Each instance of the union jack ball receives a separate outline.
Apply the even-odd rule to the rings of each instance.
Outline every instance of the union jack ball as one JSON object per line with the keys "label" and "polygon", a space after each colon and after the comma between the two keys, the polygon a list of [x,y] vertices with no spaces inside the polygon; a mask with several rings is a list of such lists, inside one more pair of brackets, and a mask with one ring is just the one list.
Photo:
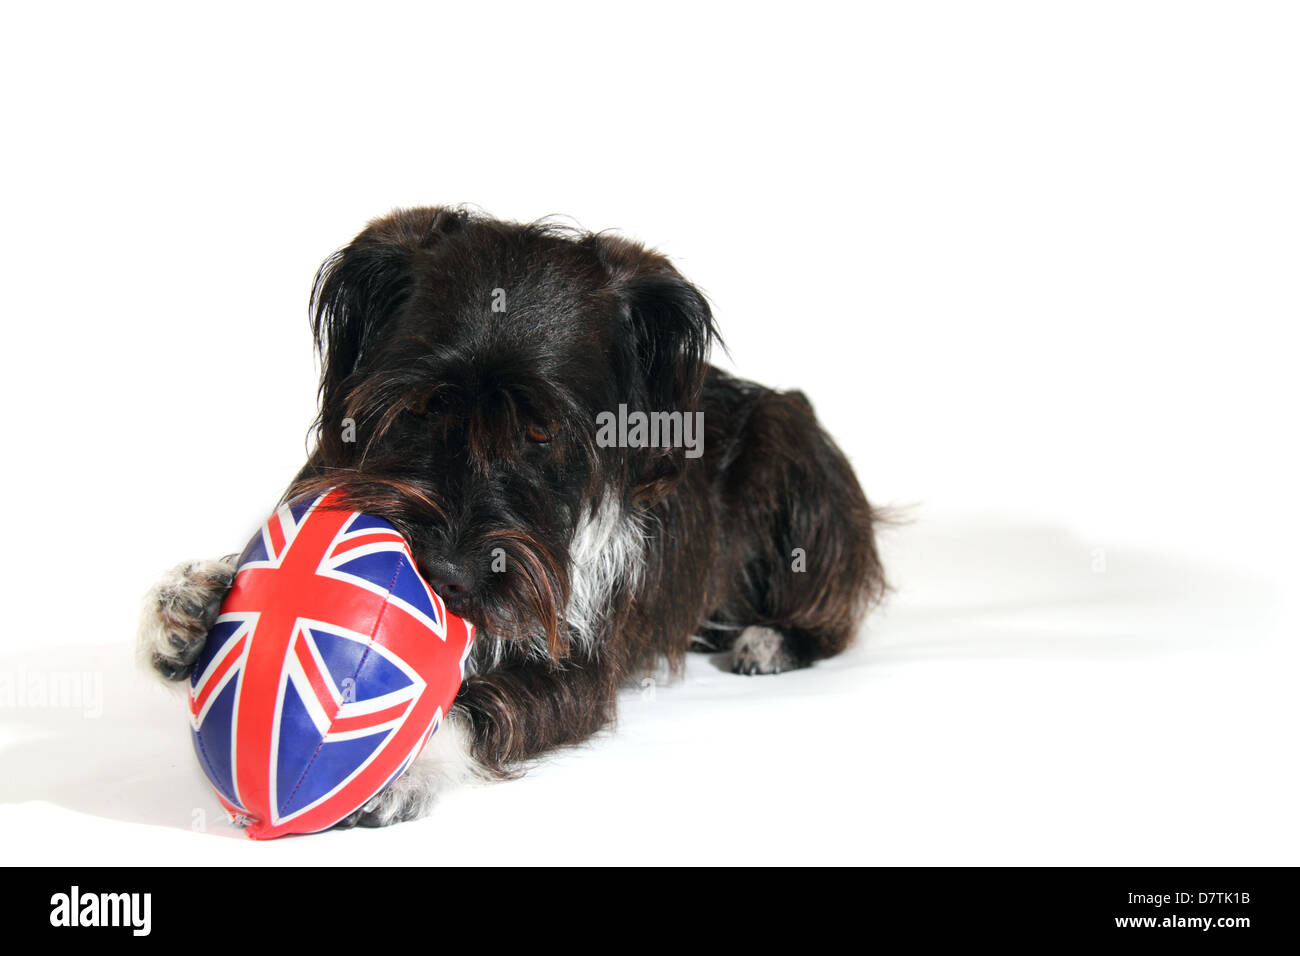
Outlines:
{"label": "union jack ball", "polygon": [[447,713],[460,686],[474,627],[446,611],[444,603],[419,575],[407,543],[389,522],[343,507],[337,490],[281,506],[252,538],[240,559],[236,577],[192,673],[190,692],[191,729],[198,758],[222,805],[252,839],[326,830],[354,812],[394,781],[418,755]]}

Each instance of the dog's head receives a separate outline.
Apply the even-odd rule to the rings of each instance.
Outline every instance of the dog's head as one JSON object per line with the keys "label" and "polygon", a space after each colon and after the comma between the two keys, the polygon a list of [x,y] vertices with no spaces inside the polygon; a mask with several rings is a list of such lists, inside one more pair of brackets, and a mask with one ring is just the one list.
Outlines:
{"label": "dog's head", "polygon": [[312,296],[312,316],[322,364],[316,450],[288,495],[342,486],[353,506],[389,519],[406,537],[423,573],[452,610],[499,638],[545,637],[550,654],[563,654],[575,583],[575,557],[615,546],[609,537],[673,488],[686,464],[682,447],[625,447],[598,440],[597,416],[620,409],[690,413],[697,409],[714,327],[706,300],[665,258],[630,241],[543,224],[517,225],[442,207],[400,211],[373,223],[321,267]]}

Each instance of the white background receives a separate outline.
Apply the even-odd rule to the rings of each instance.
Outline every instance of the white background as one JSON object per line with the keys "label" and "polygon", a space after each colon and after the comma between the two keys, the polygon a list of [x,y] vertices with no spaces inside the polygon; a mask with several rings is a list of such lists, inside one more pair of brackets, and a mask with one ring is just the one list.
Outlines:
{"label": "white background", "polygon": [[[0,853],[7,862],[856,862],[860,863],[1247,864],[1300,862],[1296,817],[1295,454],[1300,21],[1286,3],[519,5],[447,12],[438,5],[64,5],[9,12],[0,42],[3,87],[4,461],[6,624],[0,636],[0,677],[11,689],[72,672],[103,684],[102,713],[0,702]],[[909,519],[884,539],[894,592],[851,653],[795,675],[747,680],[694,657],[685,680],[628,693],[617,729],[511,783],[457,793],[419,824],[252,844],[225,825],[191,754],[182,707],[135,675],[129,659],[139,599],[155,576],[180,559],[237,551],[302,460],[316,385],[305,308],[315,266],[372,218],[397,206],[465,202],[514,220],[564,213],[590,229],[614,228],[661,248],[710,296],[731,351],[722,363],[766,383],[804,389],[852,459],[872,501],[905,508]]]}

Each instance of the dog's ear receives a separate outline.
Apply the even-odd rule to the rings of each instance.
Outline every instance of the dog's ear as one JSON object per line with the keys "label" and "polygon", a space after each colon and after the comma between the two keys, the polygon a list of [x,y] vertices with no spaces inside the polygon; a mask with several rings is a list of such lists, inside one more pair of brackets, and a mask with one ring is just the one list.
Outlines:
{"label": "dog's ear", "polygon": [[418,251],[432,247],[441,237],[462,227],[468,216],[463,212],[436,207],[401,210],[370,223],[355,239],[324,262],[316,275],[311,298],[312,327],[321,360],[320,400],[322,416],[329,409],[341,408],[346,397],[346,382],[356,368],[376,332],[395,314],[410,295],[413,279],[413,258]]}
{"label": "dog's ear", "polygon": [[645,411],[696,411],[710,348],[718,336],[709,305],[702,292],[682,277],[667,258],[630,241],[611,236],[599,236],[600,258],[608,271],[640,373],[645,395],[635,396],[649,403]]}
{"label": "dog's ear", "polygon": [[[629,398],[644,412],[679,412],[685,415],[698,412],[709,352],[718,335],[706,297],[677,271],[666,257],[619,237],[600,236],[601,259],[611,278],[631,350],[637,383]],[[635,494],[642,499],[655,499],[671,489],[683,469],[683,448],[647,448],[634,455],[631,463]]]}

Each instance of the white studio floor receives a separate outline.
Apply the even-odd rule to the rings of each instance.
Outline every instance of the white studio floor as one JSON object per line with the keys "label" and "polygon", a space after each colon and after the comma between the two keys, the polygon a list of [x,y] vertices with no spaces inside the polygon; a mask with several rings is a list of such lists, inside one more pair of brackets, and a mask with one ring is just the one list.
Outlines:
{"label": "white studio floor", "polygon": [[[9,5],[0,71],[21,94],[6,101],[0,256],[6,271],[3,449],[5,627],[0,628],[0,861],[11,864],[427,863],[1300,864],[1296,581],[1300,579],[1299,323],[1300,126],[1297,4],[974,3],[769,5],[740,23],[729,5],[660,1],[649,18],[642,5],[405,3],[352,6],[127,4]],[[916,508],[883,542],[893,592],[850,653],[795,674],[745,679],[696,656],[682,679],[627,691],[618,727],[509,783],[455,793],[420,823],[254,843],[226,824],[192,753],[183,704],[133,669],[137,598],[175,562],[238,551],[306,457],[318,390],[306,309],[320,262],[392,208],[462,204],[513,221],[545,219],[623,235],[658,249],[708,297],[727,344],[711,360],[771,388],[804,390],[876,504]],[[15,692],[84,678],[95,697],[52,708]]]}
{"label": "white studio floor", "polygon": [[430,818],[381,831],[351,831],[254,843],[226,824],[193,758],[181,703],[134,672],[127,622],[101,642],[57,644],[3,655],[0,673],[102,674],[102,708],[0,707],[0,845],[9,864],[382,864],[731,863],[1250,865],[1296,862],[1295,653],[1284,649],[1279,594],[1265,581],[1152,553],[1093,550],[1064,531],[990,517],[915,521],[887,532],[886,553],[895,591],[851,652],[806,671],[769,678],[733,677],[708,656],[693,656],[684,679],[626,691],[618,728],[539,766],[519,781],[453,792]]}

